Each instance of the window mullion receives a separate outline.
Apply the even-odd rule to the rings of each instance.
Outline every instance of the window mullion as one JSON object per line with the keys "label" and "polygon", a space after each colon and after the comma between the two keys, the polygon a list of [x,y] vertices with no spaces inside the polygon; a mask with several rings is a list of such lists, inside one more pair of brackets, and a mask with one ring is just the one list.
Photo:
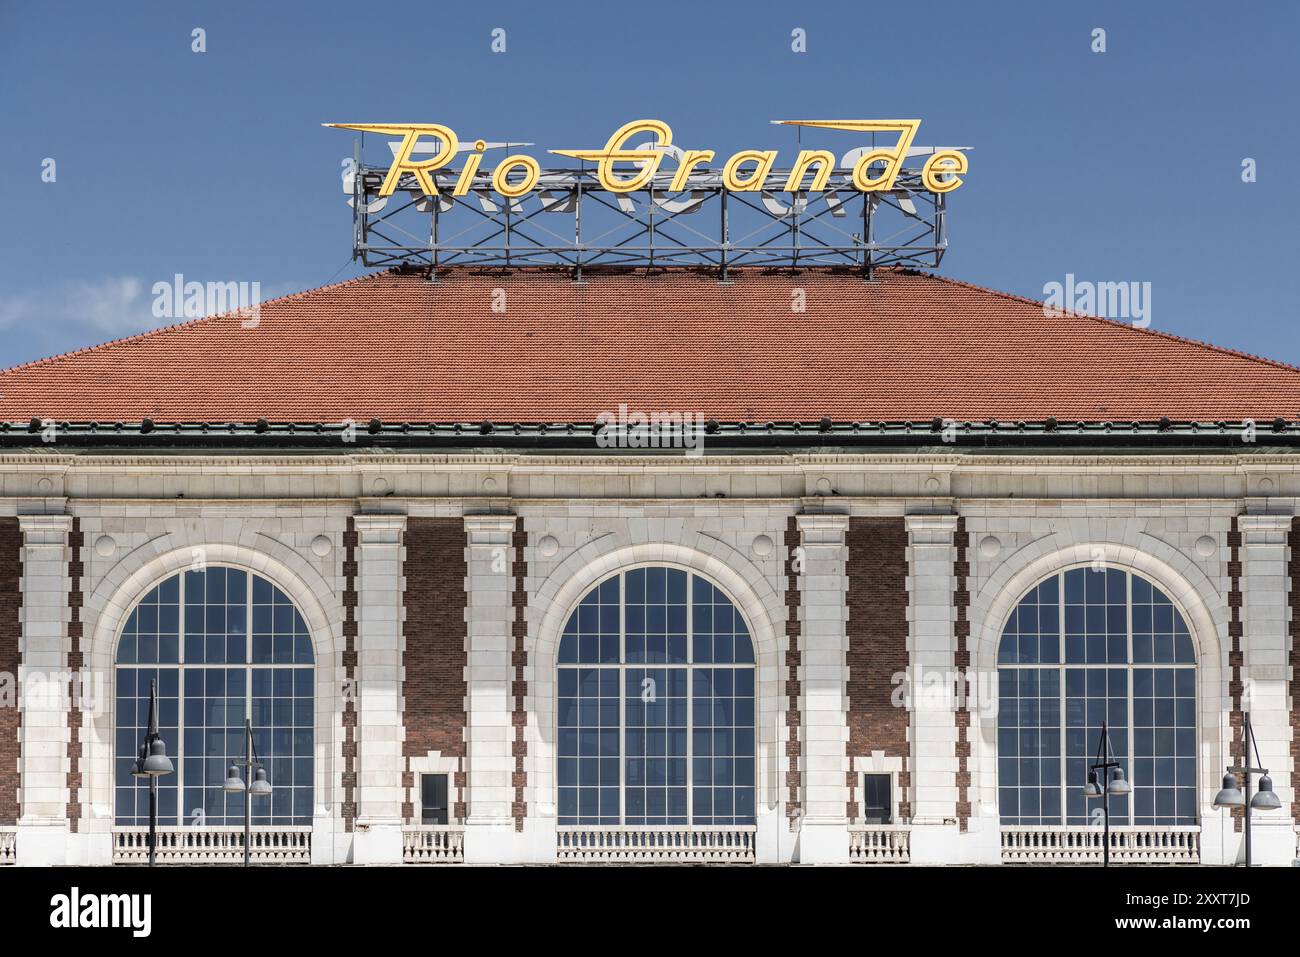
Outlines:
{"label": "window mullion", "polygon": [[618,741],[619,781],[618,793],[620,825],[626,825],[626,754],[625,745],[627,732],[626,703],[627,690],[626,685],[626,573],[619,575],[619,639],[617,673],[618,677],[619,726]]}
{"label": "window mullion", "polygon": [[[253,610],[252,606],[253,576],[250,572],[246,577],[245,616],[246,620],[245,629],[244,669],[245,673],[245,728],[251,724],[252,681],[251,636]],[[247,785],[251,786],[254,776],[252,768],[246,768],[245,772]],[[274,646],[274,611],[272,611],[272,646]],[[274,652],[271,657],[274,661]]]}
{"label": "window mullion", "polygon": [[688,572],[686,579],[686,656],[687,664],[684,670],[686,689],[686,790],[685,794],[687,826],[691,828],[694,824],[693,807],[693,732],[694,728],[693,713],[693,663],[694,615],[693,602],[694,584],[691,576]]}
{"label": "window mullion", "polygon": [[1058,589],[1058,749],[1060,817],[1061,826],[1068,824],[1068,741],[1066,719],[1066,703],[1067,695],[1065,639],[1066,622],[1065,601],[1066,589],[1065,572],[1057,575]]}
{"label": "window mullion", "polygon": [[1126,617],[1127,639],[1126,676],[1126,701],[1128,777],[1131,783],[1128,805],[1128,824],[1134,824],[1136,816],[1136,790],[1135,771],[1136,761],[1135,718],[1133,688],[1134,673],[1133,664],[1133,604],[1132,595],[1133,575],[1126,572]]}
{"label": "window mullion", "polygon": [[180,573],[178,585],[178,665],[178,713],[177,717],[176,770],[178,824],[182,825],[187,821],[184,806],[185,784],[184,780],[185,754],[184,748],[185,730],[185,625],[184,617],[185,583],[186,574]]}

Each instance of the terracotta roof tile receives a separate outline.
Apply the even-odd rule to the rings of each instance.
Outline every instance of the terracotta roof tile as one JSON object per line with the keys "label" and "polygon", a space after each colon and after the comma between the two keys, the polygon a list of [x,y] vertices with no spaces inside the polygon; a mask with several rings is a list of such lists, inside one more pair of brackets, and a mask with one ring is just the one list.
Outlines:
{"label": "terracotta roof tile", "polygon": [[[414,273],[383,272],[264,303],[255,329],[234,315],[200,319],[0,372],[0,419],[19,422],[35,417],[75,421],[213,421],[332,422],[378,418],[388,422],[587,422],[621,404],[645,412],[697,412],[725,421],[915,421],[929,418],[1086,421],[1267,419],[1300,416],[1300,369],[1121,323],[1085,316],[1048,317],[1034,301],[923,273],[885,270],[870,284],[853,275],[811,272],[795,276],[737,272],[729,285],[700,273],[596,274],[577,285],[564,273],[522,270],[506,276],[451,269],[434,282]],[[791,311],[792,290],[805,290],[806,312]],[[492,311],[495,289],[505,290],[505,313]]]}

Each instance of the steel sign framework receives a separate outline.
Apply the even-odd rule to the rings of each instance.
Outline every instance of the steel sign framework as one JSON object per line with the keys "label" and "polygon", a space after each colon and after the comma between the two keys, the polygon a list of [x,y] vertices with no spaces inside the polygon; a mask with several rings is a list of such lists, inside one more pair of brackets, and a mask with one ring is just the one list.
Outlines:
{"label": "steel sign framework", "polygon": [[857,269],[867,275],[882,265],[938,268],[947,246],[946,194],[926,190],[920,169],[902,169],[890,191],[862,192],[854,187],[851,169],[836,168],[821,191],[785,191],[790,169],[771,169],[759,190],[739,192],[725,188],[720,170],[698,170],[687,177],[685,190],[669,191],[673,172],[656,173],[644,190],[615,193],[603,188],[593,169],[543,169],[532,192],[511,200],[493,191],[489,174],[477,174],[467,195],[452,197],[458,171],[432,173],[439,195],[427,196],[413,174],[403,173],[392,196],[379,196],[388,168],[352,161],[343,176],[343,188],[353,209],[353,257],[369,267],[422,266],[434,270],[455,264],[488,267],[552,266],[570,268],[578,278],[585,268],[689,266],[717,270],[723,279],[732,267],[791,268],[838,266]]}

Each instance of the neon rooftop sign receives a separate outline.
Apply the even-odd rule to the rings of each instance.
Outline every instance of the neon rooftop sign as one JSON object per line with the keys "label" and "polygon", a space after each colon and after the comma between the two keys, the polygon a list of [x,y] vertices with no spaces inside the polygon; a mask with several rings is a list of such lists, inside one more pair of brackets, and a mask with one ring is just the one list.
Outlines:
{"label": "neon rooftop sign", "polygon": [[[847,180],[834,188],[851,187],[863,193],[891,192],[908,156],[926,155],[920,174],[922,188],[937,195],[958,189],[969,166],[962,147],[913,147],[921,120],[889,120],[785,120],[777,124],[874,134],[898,134],[893,146],[856,148],[839,158],[826,149],[801,149],[780,188],[790,192],[823,192],[834,171],[849,169]],[[675,193],[693,187],[701,172],[696,168],[714,162],[715,150],[682,148],[673,143],[672,129],[662,120],[644,119],[626,123],[612,134],[601,149],[556,149],[548,152],[596,164],[594,173],[603,189],[618,194],[647,189],[654,181],[666,156],[675,159],[678,167],[667,189]],[[404,174],[410,174],[425,196],[440,196],[433,173],[449,166],[460,152],[468,153],[449,193],[454,197],[465,196],[476,187],[484,152],[491,145],[479,138],[470,148],[462,147],[456,133],[448,126],[435,124],[364,123],[326,123],[330,127],[402,138],[394,147],[394,157],[377,195],[385,198],[395,193]],[[732,154],[720,168],[720,186],[731,193],[757,192],[774,189],[767,181],[779,155],[777,150],[743,149]],[[490,177],[492,190],[506,198],[521,197],[536,188],[543,172],[536,158],[520,153],[507,156],[496,165]],[[628,142],[641,135],[653,139],[632,147]],[[415,157],[432,151],[430,158]]]}

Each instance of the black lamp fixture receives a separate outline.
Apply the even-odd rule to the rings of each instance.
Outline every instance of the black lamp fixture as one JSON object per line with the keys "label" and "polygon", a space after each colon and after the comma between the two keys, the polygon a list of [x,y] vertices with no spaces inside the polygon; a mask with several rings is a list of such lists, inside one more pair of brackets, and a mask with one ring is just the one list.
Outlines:
{"label": "black lamp fixture", "polygon": [[[1083,792],[1085,799],[1101,798],[1103,803],[1103,866],[1109,866],[1109,798],[1125,796],[1131,792],[1131,786],[1125,778],[1122,765],[1113,759],[1109,742],[1107,722],[1102,721],[1096,757],[1089,767],[1088,779]],[[1104,777],[1106,781],[1105,788],[1101,783]]]}
{"label": "black lamp fixture", "polygon": [[155,864],[157,813],[157,778],[174,772],[173,764],[166,754],[166,748],[157,728],[157,697],[156,680],[150,680],[151,689],[147,731],[131,770],[132,775],[138,779],[149,779],[149,815],[148,863],[151,867]]}
{"label": "black lamp fixture", "polygon": [[[250,859],[251,809],[251,798],[270,797],[272,790],[264,766],[257,760],[251,727],[251,719],[245,718],[245,760],[241,762],[231,762],[223,788],[226,794],[244,793],[244,867],[249,866]],[[247,769],[254,775],[251,785],[246,785],[239,772],[240,767]]]}
{"label": "black lamp fixture", "polygon": [[[1251,810],[1267,811],[1280,809],[1281,805],[1280,799],[1273,789],[1273,784],[1267,768],[1250,765],[1250,754],[1253,747],[1256,762],[1261,764],[1256,740],[1253,734],[1249,711],[1244,716],[1243,747],[1244,757],[1241,765],[1229,766],[1222,782],[1222,788],[1214,800],[1214,806],[1222,808],[1245,807],[1245,866],[1252,867],[1251,846]],[[1262,775],[1257,792],[1251,797],[1251,777],[1255,774]],[[1244,784],[1244,792],[1237,786],[1239,773]]]}

